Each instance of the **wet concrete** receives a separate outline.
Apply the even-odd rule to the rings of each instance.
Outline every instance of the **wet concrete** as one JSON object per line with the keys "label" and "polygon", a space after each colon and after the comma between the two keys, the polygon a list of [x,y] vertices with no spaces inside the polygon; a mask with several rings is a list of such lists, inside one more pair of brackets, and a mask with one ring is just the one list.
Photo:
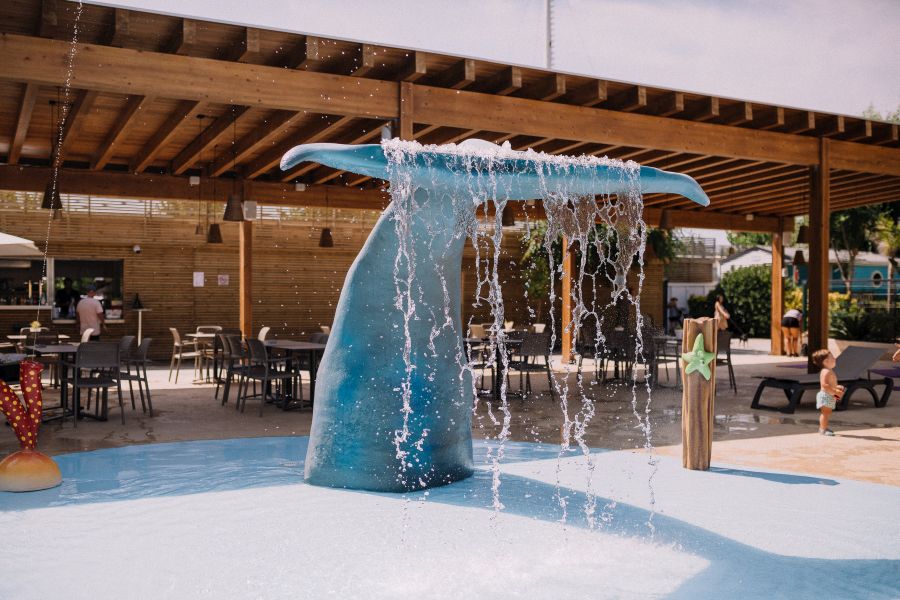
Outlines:
{"label": "wet concrete", "polygon": [[[718,374],[713,462],[840,477],[900,485],[900,402],[895,391],[886,408],[875,409],[868,395],[858,394],[848,410],[833,414],[831,425],[838,435],[831,439],[817,434],[818,417],[812,392],[806,395],[804,404],[792,415],[748,408],[758,382],[754,375],[798,374],[804,371],[783,366],[793,361],[747,352],[743,360],[736,355],[737,394],[729,389],[723,371]],[[72,419],[47,423],[41,428],[39,448],[48,455],[126,445],[172,441],[309,434],[312,410],[283,411],[270,404],[259,417],[257,400],[249,401],[244,414],[235,410],[233,399],[226,407],[214,399],[215,385],[190,382],[191,370],[183,369],[179,384],[168,383],[166,368],[151,369],[155,413],[153,417],[131,408],[126,392],[125,425],[121,424],[118,407],[111,407],[109,422],[83,420],[75,428]],[[594,410],[583,437],[589,447],[644,451],[645,437],[638,419],[648,414],[651,431],[651,441],[657,452],[678,456],[681,452],[681,390],[666,386],[674,383],[661,373],[662,385],[654,388],[649,401],[645,385],[619,382],[595,383],[587,376],[581,386],[572,366],[567,378],[565,365],[553,365],[561,382],[568,382],[568,413],[571,421],[583,422],[587,410]],[[510,398],[510,440],[559,443],[563,436],[562,404],[548,393],[546,375],[532,375],[534,393],[525,398]],[[472,420],[475,438],[494,437],[500,432],[503,415],[498,406],[481,398]],[[4,435],[0,429],[0,455],[15,450],[16,444],[11,431]],[[776,404],[784,397],[779,390],[770,390],[764,398]],[[59,393],[48,388],[46,405],[54,405]],[[511,376],[511,389],[519,390],[518,374]]]}

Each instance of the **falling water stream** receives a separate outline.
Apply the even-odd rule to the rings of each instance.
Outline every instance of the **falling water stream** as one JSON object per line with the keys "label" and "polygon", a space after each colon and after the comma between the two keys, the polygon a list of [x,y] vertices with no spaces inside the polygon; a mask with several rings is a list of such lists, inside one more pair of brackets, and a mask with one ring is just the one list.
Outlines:
{"label": "falling water stream", "polygon": [[[646,234],[638,164],[588,156],[569,157],[511,150],[507,142],[503,147],[488,143],[430,146],[394,139],[381,142],[388,161],[394,225],[399,243],[394,263],[395,307],[402,313],[405,341],[402,351],[405,380],[398,390],[404,425],[394,433],[394,444],[399,465],[398,478],[403,481],[425,439],[413,439],[409,425],[414,409],[411,400],[413,373],[427,365],[418,364],[409,324],[423,319],[432,324],[429,351],[435,352],[434,340],[443,335],[466,337],[472,317],[461,332],[451,316],[451,295],[442,272],[437,275],[443,286],[443,308],[424,304],[416,273],[424,269],[443,269],[437,255],[445,248],[429,246],[430,256],[416,255],[412,225],[424,203],[446,203],[446,217],[452,221],[454,239],[467,238],[474,250],[476,279],[472,309],[488,309],[491,315],[487,360],[499,379],[500,398],[481,399],[476,386],[475,359],[467,356],[462,345],[457,345],[458,376],[471,379],[472,414],[481,424],[480,408],[494,429],[496,445],[486,453],[492,478],[492,507],[502,511],[501,466],[512,420],[507,391],[507,374],[510,368],[500,267],[503,236],[502,215],[516,177],[537,174],[547,225],[542,244],[550,257],[551,277],[562,280],[564,268],[554,261],[552,246],[562,236],[577,257],[571,285],[572,317],[565,327],[573,340],[584,325],[593,325],[594,340],[582,340],[598,349],[607,343],[604,333],[617,313],[634,311],[636,343],[629,376],[634,427],[640,430],[653,466],[649,374],[640,394],[636,383],[639,365],[643,363],[642,318],[640,304]],[[572,386],[572,367],[564,362],[563,373],[552,373],[551,385],[558,400],[563,424],[556,471],[575,443],[587,464],[588,492],[582,509],[591,528],[597,525],[595,496],[591,493],[594,464],[585,436],[596,411],[593,398],[579,372]],[[413,170],[442,154],[454,177],[463,183],[455,193],[444,192],[436,179],[423,196],[413,183]],[[579,176],[593,178],[598,166],[613,171],[618,179],[607,194],[587,197],[569,189],[565,182]],[[568,502],[557,480],[557,497],[563,523],[567,520]],[[564,331],[551,311],[551,348]],[[628,285],[628,274],[636,265],[635,290]],[[550,304],[555,307],[559,299],[550,285]],[[648,484],[653,508],[652,475]],[[601,510],[601,521],[611,507]]]}

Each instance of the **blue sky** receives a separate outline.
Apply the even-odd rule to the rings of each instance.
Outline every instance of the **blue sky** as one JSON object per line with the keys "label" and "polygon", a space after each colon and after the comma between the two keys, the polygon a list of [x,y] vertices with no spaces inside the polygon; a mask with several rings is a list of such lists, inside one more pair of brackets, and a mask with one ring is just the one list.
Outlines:
{"label": "blue sky", "polygon": [[[900,107],[900,1],[896,0],[601,0],[552,0],[552,66],[555,70],[808,109],[857,115],[871,103],[884,114]],[[104,0],[104,4],[135,7],[167,13],[449,53],[530,66],[547,67],[547,0],[252,0]]]}

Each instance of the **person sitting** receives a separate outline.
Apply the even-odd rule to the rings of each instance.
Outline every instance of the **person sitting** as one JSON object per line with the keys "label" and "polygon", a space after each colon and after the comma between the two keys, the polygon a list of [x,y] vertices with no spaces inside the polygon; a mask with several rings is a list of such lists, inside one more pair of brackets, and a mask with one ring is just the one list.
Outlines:
{"label": "person sitting", "polygon": [[725,299],[722,294],[717,294],[716,299],[713,316],[718,319],[717,324],[717,328],[720,330],[727,330],[730,317],[730,313],[724,307]]}
{"label": "person sitting", "polygon": [[96,294],[96,286],[90,285],[87,291],[87,297],[78,302],[76,309],[76,318],[78,325],[80,334],[83,334],[88,328],[93,330],[90,340],[96,341],[100,339],[101,328],[105,327],[104,320],[104,310],[100,301],[95,298]]}
{"label": "person sitting", "polygon": [[791,309],[785,312],[781,322],[783,335],[785,340],[785,351],[788,356],[800,357],[800,344],[802,315],[801,311],[795,309]]}

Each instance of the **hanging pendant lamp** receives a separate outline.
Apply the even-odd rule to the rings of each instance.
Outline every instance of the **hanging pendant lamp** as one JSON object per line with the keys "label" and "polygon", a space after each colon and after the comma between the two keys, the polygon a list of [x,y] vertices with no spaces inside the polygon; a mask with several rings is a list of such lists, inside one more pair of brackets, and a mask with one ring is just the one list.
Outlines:
{"label": "hanging pendant lamp", "polygon": [[220,226],[218,223],[212,223],[209,227],[207,234],[207,243],[214,244],[223,244],[223,239]]}
{"label": "hanging pendant lamp", "polygon": [[223,218],[223,221],[239,222],[244,220],[244,216],[242,200],[240,194],[231,194],[227,201]]}
{"label": "hanging pendant lamp", "polygon": [[797,250],[794,255],[792,263],[793,262],[794,267],[799,266],[807,264],[806,263],[805,257],[802,250]]}
{"label": "hanging pendant lamp", "polygon": [[51,174],[51,178],[47,183],[44,193],[41,205],[41,209],[48,209],[56,211],[61,210],[63,207],[58,187],[53,179]]}
{"label": "hanging pendant lamp", "polygon": [[799,227],[797,236],[796,243],[801,244],[808,244],[809,242],[808,225],[803,224]]}
{"label": "hanging pendant lamp", "polygon": [[326,227],[321,230],[320,238],[319,241],[318,246],[322,248],[330,248],[334,246],[334,243],[331,230],[329,227]]}

